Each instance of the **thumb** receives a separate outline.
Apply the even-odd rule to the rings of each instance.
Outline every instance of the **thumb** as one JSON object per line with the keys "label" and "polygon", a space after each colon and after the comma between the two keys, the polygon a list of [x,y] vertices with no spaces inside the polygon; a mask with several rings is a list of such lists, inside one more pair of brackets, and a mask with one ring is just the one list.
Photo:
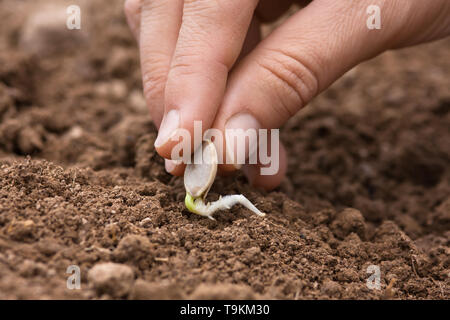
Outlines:
{"label": "thumb", "polygon": [[[404,31],[406,24],[410,25],[407,34],[413,34],[411,16],[417,16],[421,8],[410,8],[402,11],[402,1],[371,0],[367,1],[341,1],[319,0],[313,2],[290,18],[263,41],[235,68],[230,76],[223,103],[215,119],[214,127],[220,130],[231,129],[243,129],[278,128],[319,93],[325,89],[343,74],[357,64],[374,56],[385,50],[396,46],[399,41],[405,41],[407,35]],[[380,6],[382,29],[369,29],[367,23],[368,16],[367,9],[371,5]],[[221,170],[234,170],[240,166],[223,165]],[[438,5],[435,12],[426,11],[428,16],[437,15],[442,16],[438,12]],[[228,154],[234,154],[232,150],[226,149]],[[424,17],[419,25],[428,18]],[[260,180],[259,185],[265,184]]]}

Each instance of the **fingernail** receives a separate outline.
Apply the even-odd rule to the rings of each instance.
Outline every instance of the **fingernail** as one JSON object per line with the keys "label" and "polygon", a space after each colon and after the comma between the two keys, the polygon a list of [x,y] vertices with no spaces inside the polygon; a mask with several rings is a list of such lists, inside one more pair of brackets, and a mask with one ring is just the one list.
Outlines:
{"label": "fingernail", "polygon": [[[254,134],[257,139],[258,135],[258,131],[261,127],[260,123],[256,119],[255,117],[250,114],[246,113],[240,113],[235,115],[228,119],[225,126],[226,133],[227,163],[232,163],[235,168],[239,170],[242,166],[241,159],[237,159],[237,149],[239,146],[235,137],[242,137],[242,132],[234,131],[232,130],[242,129],[244,135]],[[248,150],[244,150],[246,156],[250,156],[251,153],[257,151],[257,140],[255,142],[256,145],[250,145]],[[246,146],[247,142],[243,145]]]}
{"label": "fingernail", "polygon": [[168,173],[172,173],[177,166],[177,165],[181,163],[181,161],[166,159],[165,160],[165,169]]}
{"label": "fingernail", "polygon": [[158,148],[164,145],[171,137],[179,126],[180,120],[179,112],[177,109],[173,109],[168,112],[164,117],[160,126],[157,138],[154,144],[156,148]]}

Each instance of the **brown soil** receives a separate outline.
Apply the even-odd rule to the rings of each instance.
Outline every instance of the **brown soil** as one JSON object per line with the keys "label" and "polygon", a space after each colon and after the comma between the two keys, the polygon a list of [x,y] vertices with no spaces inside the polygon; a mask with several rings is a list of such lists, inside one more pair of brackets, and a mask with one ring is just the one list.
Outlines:
{"label": "brown soil", "polygon": [[[448,299],[450,292],[450,59],[450,40],[385,54],[352,70],[303,110],[283,128],[282,136],[290,155],[288,178],[279,190],[267,194],[249,187],[242,175],[217,179],[210,195],[211,200],[220,194],[243,193],[269,215],[262,219],[240,207],[217,214],[216,222],[188,213],[183,206],[184,191],[182,179],[165,174],[162,160],[152,148],[156,132],[148,115],[141,91],[138,51],[124,20],[121,1],[69,1],[82,6],[82,31],[67,31],[64,25],[36,24],[35,14],[42,14],[41,2],[5,0],[0,3],[0,158],[0,299],[33,298],[270,298]],[[67,290],[67,268],[70,264],[81,267],[81,290]],[[366,284],[368,265],[381,267],[381,290],[369,289]]]}

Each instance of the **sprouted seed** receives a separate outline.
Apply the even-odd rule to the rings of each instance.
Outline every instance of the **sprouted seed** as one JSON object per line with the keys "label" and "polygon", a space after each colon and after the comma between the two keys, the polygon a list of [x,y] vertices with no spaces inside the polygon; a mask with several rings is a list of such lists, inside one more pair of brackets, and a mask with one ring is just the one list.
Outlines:
{"label": "sprouted seed", "polygon": [[[214,144],[210,141],[205,141],[202,145],[202,147],[197,149],[196,152],[202,152],[201,164],[196,164],[192,163],[187,165],[184,176],[184,182],[186,191],[185,204],[188,210],[193,213],[215,220],[212,215],[217,211],[229,209],[236,204],[240,204],[247,208],[259,216],[265,216],[265,214],[259,210],[242,194],[222,196],[216,201],[209,203],[205,203],[206,196],[214,181],[216,176],[218,160],[216,150]],[[194,158],[200,156],[194,154]]]}

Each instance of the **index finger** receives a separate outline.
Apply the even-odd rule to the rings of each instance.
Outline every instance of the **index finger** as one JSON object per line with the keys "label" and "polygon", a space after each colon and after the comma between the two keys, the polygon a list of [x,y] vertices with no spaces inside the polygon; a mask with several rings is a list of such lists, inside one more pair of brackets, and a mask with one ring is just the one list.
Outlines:
{"label": "index finger", "polygon": [[184,5],[182,22],[165,89],[165,115],[155,145],[159,154],[166,158],[172,158],[171,152],[174,146],[180,141],[176,138],[180,129],[186,129],[192,138],[194,134],[194,121],[201,121],[203,132],[211,127],[225,91],[228,73],[239,55],[258,0],[228,1],[204,0],[185,0]]}

